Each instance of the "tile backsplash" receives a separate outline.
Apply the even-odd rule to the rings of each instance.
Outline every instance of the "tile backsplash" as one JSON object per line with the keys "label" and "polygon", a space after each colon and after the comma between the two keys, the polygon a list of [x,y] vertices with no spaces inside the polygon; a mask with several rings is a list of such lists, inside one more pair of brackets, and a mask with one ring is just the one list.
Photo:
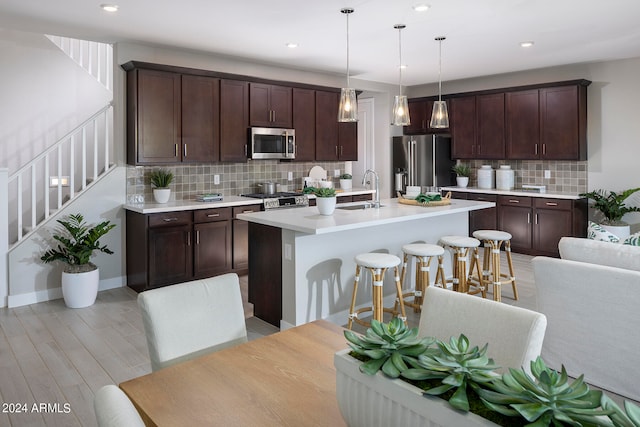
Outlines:
{"label": "tile backsplash", "polygon": [[[260,192],[257,184],[262,182],[269,181],[288,187],[288,192],[303,188],[303,177],[307,176],[310,169],[316,165],[323,167],[327,172],[328,178],[333,177],[335,169],[345,172],[345,162],[297,162],[286,163],[275,160],[261,160],[244,163],[232,163],[156,166],[127,166],[127,203],[134,203],[153,202],[152,190],[149,177],[152,171],[161,168],[170,170],[174,175],[174,180],[170,187],[172,191],[170,200],[185,200],[194,199],[197,194],[208,193],[221,193],[226,196]],[[219,184],[215,184],[215,175],[219,175]],[[287,179],[291,171],[292,180]]]}
{"label": "tile backsplash", "polygon": [[[546,185],[547,192],[555,192],[577,194],[587,191],[587,183],[588,161],[574,161],[510,160],[491,161],[483,160],[462,161],[471,165],[472,171],[469,186],[477,186],[477,170],[483,165],[491,165],[493,169],[498,169],[500,165],[510,165],[515,172],[515,187],[517,188],[523,185]],[[550,178],[544,178],[544,173],[547,169],[550,173]]]}

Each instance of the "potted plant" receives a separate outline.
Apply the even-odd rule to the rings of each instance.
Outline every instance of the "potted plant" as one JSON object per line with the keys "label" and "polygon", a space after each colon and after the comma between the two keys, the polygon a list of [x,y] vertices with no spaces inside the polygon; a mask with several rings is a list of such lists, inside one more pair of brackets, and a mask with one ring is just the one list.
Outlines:
{"label": "potted plant", "polygon": [[96,251],[108,254],[114,253],[105,245],[101,246],[99,239],[116,226],[108,221],[104,221],[92,227],[85,224],[82,214],[72,214],[66,219],[56,221],[61,225],[52,238],[59,242],[57,248],[47,250],[40,258],[44,263],[60,260],[66,264],[62,273],[62,291],[65,304],[71,308],[82,308],[92,305],[95,301],[97,295],[99,282],[99,270],[97,266],[89,261]]}
{"label": "potted plant", "polygon": [[625,200],[632,194],[640,190],[640,188],[634,188],[623,191],[619,193],[611,191],[606,191],[602,189],[580,194],[580,197],[585,197],[594,201],[593,207],[600,211],[605,218],[605,220],[601,222],[601,226],[606,230],[616,235],[618,238],[623,239],[630,235],[630,226],[621,219],[626,213],[633,212],[640,212],[640,207],[626,206]]}
{"label": "potted plant", "polygon": [[336,192],[334,188],[328,188],[316,188],[314,192],[316,197],[316,201],[317,207],[321,215],[330,215],[334,212],[336,204]]}
{"label": "potted plant", "polygon": [[456,181],[458,187],[467,187],[471,173],[471,168],[467,165],[462,163],[458,163],[452,167],[452,171],[456,174]]}
{"label": "potted plant", "polygon": [[169,186],[173,180],[174,176],[172,172],[166,169],[159,169],[153,171],[150,175],[150,180],[153,188],[153,192],[154,198],[157,203],[167,203],[170,197],[170,190]]}
{"label": "potted plant", "polygon": [[351,190],[352,188],[352,175],[347,173],[345,173],[339,176],[340,188],[344,190]]}

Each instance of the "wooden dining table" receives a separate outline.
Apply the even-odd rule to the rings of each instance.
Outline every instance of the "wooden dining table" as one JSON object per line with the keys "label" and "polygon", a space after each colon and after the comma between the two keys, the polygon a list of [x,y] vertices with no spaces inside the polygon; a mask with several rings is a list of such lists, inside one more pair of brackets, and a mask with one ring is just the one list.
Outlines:
{"label": "wooden dining table", "polygon": [[127,394],[138,410],[147,426],[238,426],[345,426],[336,399],[336,373],[333,363],[334,352],[348,347],[341,327],[323,320],[313,322],[206,355],[121,383],[120,388]]}

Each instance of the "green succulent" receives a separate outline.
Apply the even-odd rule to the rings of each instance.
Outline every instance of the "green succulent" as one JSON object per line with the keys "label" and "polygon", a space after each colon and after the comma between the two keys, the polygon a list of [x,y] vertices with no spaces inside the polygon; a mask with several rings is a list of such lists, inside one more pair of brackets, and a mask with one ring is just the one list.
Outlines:
{"label": "green succulent", "polygon": [[609,416],[615,427],[640,427],[640,407],[628,401],[624,401],[624,411],[612,400],[607,396],[603,394],[602,396],[601,405],[603,409],[613,411]]}
{"label": "green succulent", "polygon": [[440,395],[452,389],[456,389],[448,402],[455,408],[465,411],[469,411],[469,403],[466,390],[470,387],[475,389],[480,384],[488,383],[498,377],[494,371],[497,367],[492,359],[486,357],[487,343],[481,350],[476,346],[470,349],[469,340],[465,335],[461,334],[458,339],[452,336],[448,344],[441,341],[436,341],[439,351],[421,355],[416,362],[411,364],[415,367],[406,370],[402,373],[403,377],[414,380],[440,379],[442,384],[424,392],[429,395]]}
{"label": "green succulent", "polygon": [[352,179],[352,175],[347,173],[345,173],[341,175],[340,174],[339,179]]}
{"label": "green succulent", "polygon": [[174,176],[172,172],[166,169],[158,169],[160,170],[155,170],[151,173],[150,178],[151,184],[156,188],[168,188],[173,180]]}
{"label": "green succulent", "polygon": [[627,213],[632,212],[640,212],[640,208],[633,206],[626,206],[624,202],[630,195],[640,190],[640,188],[634,188],[618,193],[611,191],[607,192],[604,190],[597,190],[586,193],[581,193],[579,197],[585,197],[594,200],[594,207],[603,213],[606,219],[606,223],[609,225],[624,225],[621,221],[622,217]]}
{"label": "green succulent", "polygon": [[462,163],[458,164],[457,164],[452,167],[452,171],[455,172],[457,176],[462,177],[469,177],[471,174],[471,169],[468,165]]}
{"label": "green succulent", "polygon": [[334,188],[330,188],[325,187],[321,188],[317,188],[313,191],[317,198],[318,197],[334,197],[336,196],[336,192]]}
{"label": "green succulent", "polygon": [[430,337],[418,338],[418,328],[408,329],[404,322],[398,318],[394,318],[387,324],[372,319],[371,326],[364,336],[358,335],[351,331],[345,331],[344,335],[353,351],[357,354],[368,357],[370,359],[360,365],[360,371],[369,375],[373,375],[380,370],[389,377],[398,378],[403,371],[408,369],[407,362],[416,358],[427,351],[429,346],[436,340]]}
{"label": "green succulent", "polygon": [[539,357],[530,363],[533,378],[522,370],[511,369],[500,378],[489,385],[493,390],[481,389],[477,391],[485,405],[490,409],[508,416],[520,416],[529,422],[528,426],[559,426],[563,425],[578,426],[611,426],[608,418],[600,416],[611,414],[612,410],[599,410],[602,395],[602,391],[592,390],[584,383],[582,375],[570,384],[564,365],[560,373],[547,367],[543,360]]}

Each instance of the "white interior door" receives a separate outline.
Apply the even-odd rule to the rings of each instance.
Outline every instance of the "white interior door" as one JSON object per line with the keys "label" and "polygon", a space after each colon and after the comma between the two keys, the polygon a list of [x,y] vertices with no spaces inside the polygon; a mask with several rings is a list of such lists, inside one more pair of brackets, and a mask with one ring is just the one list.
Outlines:
{"label": "white interior door", "polygon": [[354,187],[360,187],[364,173],[368,169],[374,169],[375,162],[374,137],[374,98],[358,99],[358,161],[351,162],[352,166],[352,174],[354,182]]}

